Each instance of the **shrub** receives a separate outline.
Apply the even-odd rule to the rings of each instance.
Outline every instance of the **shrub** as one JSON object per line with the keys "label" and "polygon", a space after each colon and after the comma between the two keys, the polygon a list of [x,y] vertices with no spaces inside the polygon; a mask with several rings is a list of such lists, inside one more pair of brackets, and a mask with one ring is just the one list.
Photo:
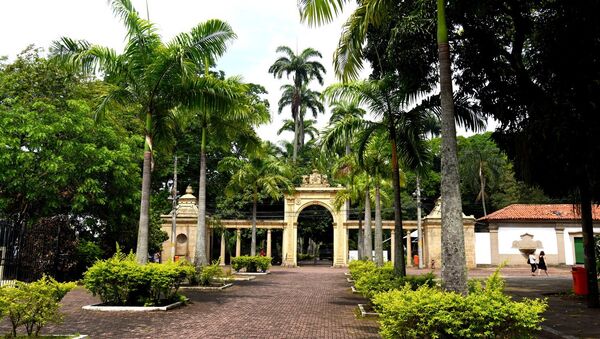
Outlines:
{"label": "shrub", "polygon": [[380,333],[384,338],[418,338],[422,337],[437,338],[442,337],[463,338],[532,338],[536,336],[535,331],[540,329],[540,324],[543,320],[541,314],[545,311],[547,304],[545,300],[533,299],[524,299],[518,303],[502,292],[503,286],[502,279],[497,275],[489,278],[485,288],[473,285],[473,291],[466,296],[453,292],[447,292],[435,287],[422,286],[413,291],[408,284],[400,290],[396,290],[380,293],[374,296],[373,302],[380,317],[381,328]]}
{"label": "shrub", "polygon": [[369,273],[377,268],[376,264],[372,261],[362,260],[354,260],[349,263],[349,268],[350,274],[353,280],[358,280],[361,276]]}
{"label": "shrub", "polygon": [[133,254],[125,255],[118,251],[114,256],[108,259],[98,261],[84,273],[84,285],[94,295],[98,295],[103,303],[114,305],[158,305],[162,300],[169,302],[176,300],[179,296],[177,292],[181,283],[191,277],[195,271],[192,265],[184,261],[172,262],[161,264],[153,263],[141,265],[136,262]]}
{"label": "shrub", "polygon": [[190,284],[193,285],[209,286],[214,279],[221,278],[225,276],[225,274],[220,266],[218,261],[214,261],[211,265],[206,265],[201,268],[199,272],[195,272],[194,276],[190,280]]}
{"label": "shrub", "polygon": [[18,326],[24,326],[28,336],[37,335],[42,328],[49,323],[61,323],[63,318],[59,311],[59,303],[66,294],[69,291],[75,287],[75,283],[59,283],[55,279],[44,276],[40,280],[30,283],[18,282],[13,286],[4,286],[0,288],[0,308],[3,317],[7,316],[11,322],[12,328],[12,336],[16,338]]}
{"label": "shrub", "polygon": [[402,288],[406,285],[408,285],[410,289],[414,290],[423,285],[431,287],[435,286],[435,276],[431,273],[423,275],[399,277],[394,274],[393,263],[386,263],[384,266],[371,268],[371,265],[367,266],[367,274],[360,274],[355,282],[356,289],[364,296],[369,299],[373,298],[374,295],[378,293]]}
{"label": "shrub", "polygon": [[266,271],[270,267],[272,259],[271,257],[263,256],[241,256],[232,258],[231,263],[232,269],[238,272],[245,267],[246,272],[257,272],[257,269],[260,269],[262,271]]}

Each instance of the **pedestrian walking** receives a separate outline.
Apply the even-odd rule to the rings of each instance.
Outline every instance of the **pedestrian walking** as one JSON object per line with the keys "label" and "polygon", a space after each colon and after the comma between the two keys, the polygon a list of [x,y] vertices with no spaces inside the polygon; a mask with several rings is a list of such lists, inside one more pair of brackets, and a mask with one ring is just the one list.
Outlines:
{"label": "pedestrian walking", "polygon": [[537,265],[536,258],[534,254],[535,253],[531,253],[528,258],[528,262],[531,266],[531,275],[534,276],[537,269]]}
{"label": "pedestrian walking", "polygon": [[537,264],[538,272],[538,276],[540,275],[540,271],[542,271],[542,269],[545,273],[547,277],[548,276],[547,267],[545,261],[545,252],[543,251],[541,251],[539,255]]}

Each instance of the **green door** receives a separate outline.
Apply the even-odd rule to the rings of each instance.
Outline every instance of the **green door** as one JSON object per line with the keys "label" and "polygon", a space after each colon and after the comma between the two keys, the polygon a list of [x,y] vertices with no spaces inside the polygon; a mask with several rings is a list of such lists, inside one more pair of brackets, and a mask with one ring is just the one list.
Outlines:
{"label": "green door", "polygon": [[583,238],[574,238],[575,252],[575,263],[578,264],[584,264],[584,255]]}

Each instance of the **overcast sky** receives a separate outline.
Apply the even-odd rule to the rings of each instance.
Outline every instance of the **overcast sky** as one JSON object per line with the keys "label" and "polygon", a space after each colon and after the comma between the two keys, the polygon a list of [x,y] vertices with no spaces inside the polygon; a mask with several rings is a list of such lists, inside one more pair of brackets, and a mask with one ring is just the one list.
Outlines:
{"label": "overcast sky", "polygon": [[[241,75],[245,81],[261,84],[266,87],[271,105],[272,124],[258,128],[258,132],[261,137],[275,142],[281,139],[293,139],[292,132],[277,136],[276,131],[281,127],[283,118],[292,118],[288,108],[281,115],[277,115],[277,102],[280,96],[280,85],[291,82],[285,78],[277,80],[267,70],[277,57],[275,50],[278,46],[285,45],[299,51],[307,47],[315,48],[323,54],[322,64],[326,67],[325,86],[335,82],[332,67],[332,55],[340,34],[342,24],[354,6],[349,6],[343,15],[331,24],[317,28],[311,28],[300,22],[295,0],[263,0],[257,1],[233,0],[202,1],[198,0],[147,0],[150,20],[155,23],[163,39],[167,41],[180,32],[189,32],[192,27],[208,19],[217,18],[229,23],[238,36],[226,53],[218,62],[217,68],[225,71],[228,76]],[[0,0],[0,55],[12,58],[30,44],[47,49],[51,42],[62,36],[86,40],[122,51],[125,32],[121,23],[114,17],[107,0]],[[132,0],[136,9],[146,15],[146,0]],[[318,118],[318,126],[324,126],[329,118],[329,111]],[[323,88],[314,81],[312,87],[315,91]],[[369,72],[365,70],[363,74],[367,76]]]}
{"label": "overcast sky", "polygon": [[[281,115],[277,114],[277,102],[280,96],[279,86],[289,82],[285,77],[278,81],[267,70],[277,57],[275,49],[283,44],[300,51],[307,47],[315,48],[323,54],[322,64],[327,68],[325,86],[336,81],[331,70],[333,51],[337,43],[345,15],[332,24],[314,29],[300,23],[295,0],[265,0],[255,1],[233,0],[204,1],[196,0],[148,0],[150,20],[156,24],[163,39],[167,41],[180,32],[189,32],[192,27],[208,19],[217,18],[229,23],[238,36],[218,63],[217,68],[225,71],[227,75],[241,75],[245,81],[261,84],[266,87],[271,105],[272,123],[258,129],[260,137],[273,141],[293,138],[291,133],[277,136],[276,132],[282,124],[281,120],[292,116],[286,109]],[[121,24],[113,15],[107,0],[0,0],[0,56],[7,56],[12,59],[30,43],[47,49],[51,42],[62,36],[83,39],[121,51],[124,44],[124,30]],[[146,15],[146,0],[132,0],[136,9]],[[328,119],[329,114],[318,117],[319,125],[323,126]],[[319,91],[322,87],[314,82],[312,88]]]}

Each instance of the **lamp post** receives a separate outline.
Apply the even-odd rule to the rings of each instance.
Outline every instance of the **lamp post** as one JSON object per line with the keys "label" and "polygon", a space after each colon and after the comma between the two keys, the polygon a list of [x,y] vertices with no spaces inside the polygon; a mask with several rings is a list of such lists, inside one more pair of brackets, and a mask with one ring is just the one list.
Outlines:
{"label": "lamp post", "polygon": [[174,175],[173,179],[168,179],[167,185],[171,193],[170,200],[172,200],[172,209],[171,213],[172,217],[171,241],[171,252],[170,256],[172,261],[176,260],[175,259],[176,235],[176,228],[177,206],[177,198],[178,200],[177,191],[177,155],[174,158]]}

